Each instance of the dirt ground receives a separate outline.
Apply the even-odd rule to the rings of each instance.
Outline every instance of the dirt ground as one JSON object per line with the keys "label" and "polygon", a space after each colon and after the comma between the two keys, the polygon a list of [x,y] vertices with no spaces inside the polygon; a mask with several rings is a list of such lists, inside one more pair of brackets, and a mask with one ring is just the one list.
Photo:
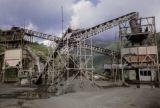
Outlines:
{"label": "dirt ground", "polygon": [[[33,88],[27,88],[14,86],[8,85],[0,84],[0,108],[160,108],[160,89],[158,88],[144,87],[140,88],[136,88],[136,86],[127,87],[114,87],[92,91],[81,91],[73,93],[70,93],[59,96],[54,96],[46,94],[39,96],[35,95],[37,94],[32,94],[32,96],[29,94],[25,94],[27,93],[23,91],[32,91],[35,89]],[[27,98],[23,97],[27,95],[28,96]]]}

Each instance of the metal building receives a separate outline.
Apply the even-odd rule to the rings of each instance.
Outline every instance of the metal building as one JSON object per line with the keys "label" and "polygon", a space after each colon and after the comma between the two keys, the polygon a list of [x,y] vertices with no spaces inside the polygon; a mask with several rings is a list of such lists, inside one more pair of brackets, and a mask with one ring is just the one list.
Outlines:
{"label": "metal building", "polygon": [[124,82],[126,79],[130,80],[134,80],[138,82],[155,82],[159,81],[159,76],[158,55],[156,35],[155,21],[155,17],[137,18],[139,17],[136,18],[131,20],[131,21],[121,24],[120,23],[119,29],[120,31],[119,32],[121,44],[121,54],[122,74],[122,78]]}

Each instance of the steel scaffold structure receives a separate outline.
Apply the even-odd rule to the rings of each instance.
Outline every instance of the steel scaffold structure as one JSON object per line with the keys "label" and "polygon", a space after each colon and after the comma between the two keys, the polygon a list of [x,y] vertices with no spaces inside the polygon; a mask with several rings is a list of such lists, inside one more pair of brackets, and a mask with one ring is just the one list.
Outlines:
{"label": "steel scaffold structure", "polygon": [[[1,37],[0,40],[0,44],[4,46],[5,48],[4,59],[2,72],[2,76],[3,76],[2,80],[5,81],[5,71],[10,68],[13,69],[17,69],[17,77],[20,79],[26,77],[33,77],[37,76],[34,74],[39,74],[41,71],[39,57],[33,53],[29,46],[30,43],[33,43],[33,37],[40,38],[52,41],[58,41],[58,37],[42,33],[36,31],[30,30],[24,28],[18,27],[12,27],[11,30],[5,30],[0,32]],[[36,71],[38,72],[34,72],[34,65],[36,65],[38,69]],[[9,54],[12,53],[14,54]]]}
{"label": "steel scaffold structure", "polygon": [[[119,25],[119,33],[121,44],[121,56],[122,72],[122,79],[124,83],[125,81],[125,80],[124,76],[126,75],[126,71],[129,70],[135,70],[138,77],[140,74],[141,76],[140,69],[147,69],[151,70],[151,77],[152,77],[153,74],[152,73],[155,72],[155,78],[151,78],[151,82],[152,81],[157,83],[158,81],[159,83],[159,71],[158,52],[157,47],[156,32],[155,21],[155,17],[146,17],[142,18],[139,18],[131,22],[127,22]],[[140,81],[139,77],[135,78],[140,82]],[[125,59],[125,61],[123,60],[122,59]]]}
{"label": "steel scaffold structure", "polygon": [[[50,70],[49,66],[53,67],[52,73],[53,71],[55,76],[54,80],[60,79],[58,81],[54,81],[56,85],[59,82],[62,76],[60,75],[65,74],[67,77],[70,70],[77,70],[81,71],[80,74],[82,74],[87,73],[87,69],[89,69],[90,68],[85,68],[85,69],[83,68],[88,66],[86,65],[82,67],[82,64],[87,64],[85,63],[89,60],[86,59],[87,55],[85,54],[86,55],[82,55],[83,48],[90,49],[91,53],[90,57],[91,55],[92,57],[92,50],[101,53],[109,55],[112,55],[119,56],[119,54],[113,51],[92,46],[92,40],[89,46],[88,43],[86,45],[86,40],[89,38],[93,38],[91,37],[107,30],[112,28],[113,27],[123,23],[137,18],[138,17],[138,13],[137,12],[133,12],[131,13],[130,13],[112,20],[108,21],[93,27],[86,29],[80,30],[76,30],[68,29],[64,35],[62,37],[57,43],[57,45],[53,52],[49,58],[47,63],[42,73],[39,77],[37,81],[44,75],[45,76],[45,75],[49,68]],[[62,63],[65,69],[61,72],[58,71],[54,68],[56,67],[54,62],[58,57],[61,58],[63,57],[65,61],[65,62]],[[73,65],[77,66],[78,67],[72,67],[72,69],[69,65],[72,60]],[[83,56],[85,57],[84,62],[82,62],[82,60]],[[93,69],[93,62],[92,64],[91,69]],[[75,57],[75,51],[77,55]],[[83,71],[81,70],[85,70],[85,72],[81,72]],[[92,75],[91,80],[93,77]],[[42,77],[44,78],[47,79],[45,78],[47,77]],[[92,59],[91,61],[93,61]],[[54,64],[54,66],[52,65]],[[60,56],[62,57],[59,57]],[[93,60],[93,57],[92,58]],[[77,65],[78,63],[78,66]],[[92,74],[93,76],[93,73]],[[76,78],[76,75],[75,76]]]}

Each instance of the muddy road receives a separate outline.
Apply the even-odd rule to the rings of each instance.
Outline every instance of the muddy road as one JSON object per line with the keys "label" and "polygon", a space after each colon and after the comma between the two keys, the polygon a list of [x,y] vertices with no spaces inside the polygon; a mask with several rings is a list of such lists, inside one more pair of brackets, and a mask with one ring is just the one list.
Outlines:
{"label": "muddy road", "polygon": [[0,108],[160,108],[160,89],[158,88],[152,88],[148,87],[136,88],[136,86],[132,86],[127,88],[125,87],[115,87],[90,91],[82,91],[71,93],[66,94],[59,96],[54,96],[53,94],[45,93],[36,93],[34,88],[19,87],[17,86],[0,84]]}

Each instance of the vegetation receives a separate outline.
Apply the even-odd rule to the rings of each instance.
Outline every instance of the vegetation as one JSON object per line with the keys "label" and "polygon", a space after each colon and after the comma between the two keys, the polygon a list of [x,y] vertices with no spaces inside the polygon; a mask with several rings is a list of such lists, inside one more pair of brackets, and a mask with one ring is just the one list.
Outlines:
{"label": "vegetation", "polygon": [[5,48],[1,45],[0,46],[0,54],[4,52]]}
{"label": "vegetation", "polygon": [[[0,46],[0,55],[3,51],[4,53],[4,48],[1,44]],[[0,42],[4,37],[1,36],[1,32],[2,32],[0,29]]]}
{"label": "vegetation", "polygon": [[[111,60],[109,56],[101,54],[95,53],[94,54],[94,65],[93,63],[95,70],[95,72],[101,74],[104,72],[104,64],[108,64],[111,63]],[[98,47],[110,49],[115,51],[119,50],[118,49],[119,42],[112,41],[102,40],[93,40],[94,46],[98,46]]]}
{"label": "vegetation", "polygon": [[41,58],[44,58],[42,59],[47,60],[48,52],[48,47],[46,45],[37,43],[36,41],[34,44],[33,42],[30,46],[31,50],[37,55]]}

